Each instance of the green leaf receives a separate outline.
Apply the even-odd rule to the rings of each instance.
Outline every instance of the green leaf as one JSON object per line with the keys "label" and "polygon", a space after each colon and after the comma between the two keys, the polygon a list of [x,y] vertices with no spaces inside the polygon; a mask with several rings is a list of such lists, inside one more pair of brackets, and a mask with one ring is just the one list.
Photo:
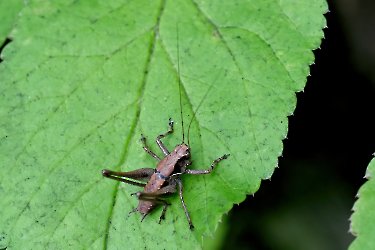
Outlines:
{"label": "green leaf", "polygon": [[350,250],[363,249],[375,249],[375,241],[373,236],[375,235],[375,228],[374,226],[375,216],[373,208],[375,207],[375,182],[374,178],[371,178],[374,172],[375,168],[375,161],[373,158],[366,171],[366,175],[365,176],[368,180],[359,190],[357,194],[358,199],[355,203],[352,210],[354,211],[350,219],[351,223],[350,228],[350,232],[357,237],[349,247]]}
{"label": "green leaf", "polygon": [[[282,152],[282,141],[287,135],[287,116],[292,114],[296,104],[295,92],[303,90],[314,57],[312,51],[320,45],[325,21],[323,15],[328,9],[325,1],[212,1],[72,1],[27,1],[27,5],[22,11],[17,28],[13,32],[15,40],[5,47],[0,68],[0,129],[0,170],[2,174],[0,178],[0,247],[11,249],[79,249],[83,248],[136,249],[200,249],[203,235],[212,235],[222,214],[258,190],[261,180],[270,178]],[[155,167],[157,162],[142,149],[141,134],[145,136],[152,151],[162,156],[154,141],[157,136],[168,131],[168,118],[175,121],[173,134],[162,140],[171,151],[182,139],[180,96],[178,78],[178,60],[180,64],[182,107],[185,124],[185,137],[190,143],[194,169],[208,169],[214,159],[230,153],[230,157],[217,165],[211,174],[202,176],[183,176],[185,202],[195,227],[191,232],[178,195],[172,195],[165,220],[158,224],[161,207],[152,212],[142,221],[139,213],[127,214],[138,205],[137,199],[129,194],[140,191],[138,187],[101,177],[101,169],[128,171],[144,167]],[[189,130],[188,125],[197,109],[196,115]]]}
{"label": "green leaf", "polygon": [[23,0],[11,0],[13,1],[5,0],[0,0],[0,46],[2,45],[6,38],[6,37],[10,36],[10,33],[19,16],[18,14],[20,11],[24,6],[23,2],[25,1]]}

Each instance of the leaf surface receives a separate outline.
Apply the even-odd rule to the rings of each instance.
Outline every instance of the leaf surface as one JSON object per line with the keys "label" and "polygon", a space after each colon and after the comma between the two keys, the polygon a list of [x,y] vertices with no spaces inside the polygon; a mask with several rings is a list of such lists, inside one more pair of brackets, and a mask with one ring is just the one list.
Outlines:
{"label": "leaf surface", "polygon": [[375,214],[373,209],[375,205],[375,181],[373,176],[375,169],[375,161],[373,158],[367,168],[365,178],[369,179],[359,190],[357,194],[358,199],[355,203],[352,210],[354,211],[350,219],[351,223],[350,228],[350,232],[357,237],[350,246],[348,250],[365,249],[371,249],[375,248],[375,241],[373,236],[375,235],[375,229],[374,224],[375,218]]}
{"label": "leaf surface", "polygon": [[12,29],[18,19],[20,10],[24,7],[23,0],[14,0],[10,1],[6,0],[0,0],[0,24],[1,22],[0,29],[0,46],[5,41],[6,37],[9,37]]}
{"label": "leaf surface", "polygon": [[[211,235],[224,212],[258,190],[261,180],[270,178],[282,152],[282,141],[287,135],[287,116],[292,114],[296,104],[295,92],[303,90],[314,57],[312,51],[320,45],[325,21],[323,14],[328,10],[325,1],[170,1],[30,1],[22,11],[17,28],[13,32],[15,40],[5,47],[0,68],[0,117],[0,171],[0,205],[3,209],[0,213],[0,247],[38,249],[106,248],[111,249],[201,249],[202,235]],[[168,131],[168,121],[171,117],[175,121],[173,134],[162,140],[171,151],[182,139],[178,63],[180,67],[182,106],[185,125],[185,141],[190,141],[193,169],[208,169],[213,160],[230,153],[230,157],[219,163],[211,174],[202,176],[183,176],[185,202],[195,227],[191,232],[178,195],[172,195],[165,220],[158,224],[161,207],[148,215],[142,223],[140,213],[129,214],[138,204],[137,199],[129,194],[140,191],[139,187],[117,182],[101,176],[101,169],[128,171],[148,167],[155,167],[157,162],[142,149],[141,134],[145,136],[152,151],[162,156],[154,141],[157,136]],[[190,130],[188,125],[197,109]]]}

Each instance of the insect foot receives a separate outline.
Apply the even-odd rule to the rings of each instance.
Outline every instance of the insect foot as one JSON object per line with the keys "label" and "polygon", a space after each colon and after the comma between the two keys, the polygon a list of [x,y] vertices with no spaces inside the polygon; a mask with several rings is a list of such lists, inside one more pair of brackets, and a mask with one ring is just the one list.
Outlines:
{"label": "insect foot", "polygon": [[131,196],[136,195],[137,199],[138,197],[138,200],[141,194],[141,192],[135,192],[137,193],[132,193]]}

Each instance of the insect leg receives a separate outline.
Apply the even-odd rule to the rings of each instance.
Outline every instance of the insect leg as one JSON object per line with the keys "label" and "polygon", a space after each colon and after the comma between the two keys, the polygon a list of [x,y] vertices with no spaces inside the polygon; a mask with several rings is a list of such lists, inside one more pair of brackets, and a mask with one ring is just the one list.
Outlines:
{"label": "insect leg", "polygon": [[211,165],[211,168],[207,170],[198,170],[186,169],[186,172],[184,173],[194,175],[207,174],[211,173],[215,165],[222,160],[227,159],[227,157],[231,154],[226,154],[220,158],[216,159]]}
{"label": "insect leg", "polygon": [[166,133],[158,136],[156,140],[157,143],[159,147],[165,156],[169,155],[170,153],[166,147],[164,145],[160,139],[165,137],[172,133],[173,131],[173,120],[172,122],[170,117],[169,121],[171,122],[169,122],[170,130]]}
{"label": "insect leg", "polygon": [[[137,207],[130,212],[128,213],[130,214],[134,212],[138,211],[138,207]],[[142,222],[144,220],[148,213],[145,213],[142,218],[141,221]]]}
{"label": "insect leg", "polygon": [[187,217],[190,227],[191,230],[194,229],[194,226],[193,226],[189,215],[185,204],[183,198],[183,187],[182,180],[180,178],[176,178],[176,180],[179,186],[179,193],[181,201],[185,211],[185,213]]}
{"label": "insect leg", "polygon": [[159,219],[159,224],[162,222],[160,221],[165,219],[165,214],[167,206],[171,204],[167,204],[165,205],[164,205],[162,213]]}
{"label": "insect leg", "polygon": [[[172,205],[168,203],[164,200],[156,197],[165,194],[175,193],[177,191],[176,189],[176,185],[170,185],[165,187],[164,187],[157,191],[152,193],[148,193],[138,192],[131,195],[133,195],[135,194],[139,200],[148,201],[152,202],[158,205],[164,205],[162,213],[159,220],[159,224],[160,224],[162,219],[165,219],[165,214],[167,206]],[[135,211],[138,211],[137,208],[130,212],[131,213]],[[145,214],[142,219],[143,222],[144,217],[148,214]]]}
{"label": "insect leg", "polygon": [[[152,168],[142,168],[140,169],[128,172],[117,172],[104,169],[102,171],[102,175],[105,177],[130,184],[139,186],[143,187],[147,184],[145,184],[140,181],[145,181],[151,177],[155,170]],[[126,178],[121,178],[121,177],[125,177]]]}
{"label": "insect leg", "polygon": [[[160,162],[161,160],[158,156],[149,149],[146,144],[146,139],[147,138],[143,137],[141,139],[144,144],[144,150],[152,156],[158,161]],[[142,137],[142,134],[141,135]]]}
{"label": "insect leg", "polygon": [[164,187],[163,187],[155,192],[150,193],[140,192],[134,193],[130,195],[136,195],[139,200],[150,201],[155,202],[159,204],[163,204],[167,203],[163,200],[156,197],[161,195],[174,193],[177,191],[176,186],[177,185],[169,185]]}

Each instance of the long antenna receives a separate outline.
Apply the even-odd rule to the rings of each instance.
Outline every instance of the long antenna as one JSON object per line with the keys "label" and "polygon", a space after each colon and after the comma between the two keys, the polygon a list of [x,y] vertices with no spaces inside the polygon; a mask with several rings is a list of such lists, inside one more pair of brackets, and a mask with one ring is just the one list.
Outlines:
{"label": "long antenna", "polygon": [[206,97],[214,85],[220,74],[220,70],[219,72],[215,78],[211,86],[209,87],[204,96],[201,100],[197,108],[193,114],[193,116],[189,124],[188,129],[188,145],[190,145],[189,140],[190,132],[190,128],[193,121],[196,115],[196,114],[203,102],[206,98]]}
{"label": "long antenna", "polygon": [[182,101],[182,91],[180,75],[180,70],[179,53],[179,35],[178,22],[176,26],[177,34],[177,51],[178,69],[178,74],[179,86],[180,104],[181,120],[182,128],[183,138],[182,143],[184,143],[184,131],[183,118]]}
{"label": "long antenna", "polygon": [[[179,23],[176,24],[177,38],[177,50],[178,70],[179,90],[180,98],[180,102],[181,118],[182,124],[183,140],[183,144],[184,142],[184,127],[183,120],[182,101],[182,87],[180,74],[179,49],[179,28],[178,30]],[[208,94],[216,82],[220,74],[220,70],[219,72],[215,78],[211,86],[209,87],[204,96],[201,100],[196,110],[194,111],[193,116],[189,124],[188,129],[188,144],[186,145],[190,145],[189,139],[190,137],[190,128],[193,121],[196,116],[196,114],[203,102],[206,98]],[[224,64],[228,61],[227,60],[222,64],[226,65]]]}

